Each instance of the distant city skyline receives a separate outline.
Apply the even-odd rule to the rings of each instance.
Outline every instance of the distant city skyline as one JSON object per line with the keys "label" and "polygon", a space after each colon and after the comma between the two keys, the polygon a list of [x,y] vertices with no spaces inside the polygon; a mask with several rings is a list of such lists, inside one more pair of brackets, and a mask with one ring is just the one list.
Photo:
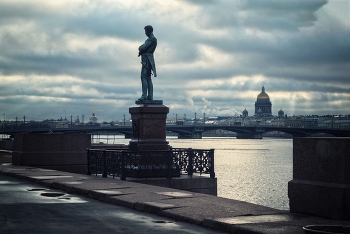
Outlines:
{"label": "distant city skyline", "polygon": [[167,117],[187,115],[190,119],[195,113],[199,116],[232,116],[247,109],[250,115],[254,115],[254,102],[264,85],[272,103],[272,115],[277,116],[281,107],[287,116],[300,115],[350,115],[350,2],[346,0],[281,1],[271,0],[261,1],[247,0],[243,1],[213,0],[142,1],[102,0],[97,2],[78,0],[31,1],[27,0],[0,0],[0,111],[2,119],[11,120],[17,119],[37,120],[67,118],[85,115],[85,121],[89,119],[94,109],[99,122],[123,119],[123,115],[129,116],[128,110],[141,95],[140,60],[137,56],[139,47],[146,39],[143,28],[149,24],[153,26],[158,45],[155,55],[158,76],[154,79],[154,99],[162,101],[171,109]]}

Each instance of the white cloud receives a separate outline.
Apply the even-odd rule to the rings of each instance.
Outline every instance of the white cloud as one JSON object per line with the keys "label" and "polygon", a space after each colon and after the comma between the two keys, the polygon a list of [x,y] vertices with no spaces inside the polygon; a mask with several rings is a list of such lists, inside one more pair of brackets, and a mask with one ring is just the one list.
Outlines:
{"label": "white cloud", "polygon": [[181,115],[206,112],[210,115],[231,115],[247,108],[251,115],[254,110],[254,104],[263,84],[273,104],[273,114],[282,108],[287,114],[332,114],[349,113],[350,73],[350,44],[349,1],[281,1],[277,0],[261,1],[246,0],[242,1],[219,0],[215,1],[168,1],[158,0],[147,2],[135,0],[125,1],[104,0],[100,1],[8,1],[0,0],[0,91],[0,110],[10,118],[24,114],[33,119],[59,118],[65,108],[70,115],[90,115],[93,102],[100,120],[113,120],[121,117],[141,94],[140,73],[140,60],[137,56],[138,48],[146,39],[143,28],[147,24],[152,24],[159,44],[155,53],[158,76],[154,80],[154,98],[161,99],[171,108],[170,112]]}

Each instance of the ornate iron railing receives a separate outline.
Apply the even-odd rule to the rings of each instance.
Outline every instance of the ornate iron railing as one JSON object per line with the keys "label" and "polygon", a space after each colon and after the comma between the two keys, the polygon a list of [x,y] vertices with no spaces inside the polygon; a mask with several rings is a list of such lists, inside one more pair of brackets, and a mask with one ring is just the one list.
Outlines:
{"label": "ornate iron railing", "polygon": [[193,173],[206,174],[210,174],[211,179],[215,177],[214,166],[214,149],[207,150],[195,149],[182,149],[176,148],[163,151],[143,151],[119,150],[87,149],[88,175],[94,174],[104,177],[110,176],[115,177],[120,177],[121,180],[126,180],[126,177],[146,178],[159,177],[166,177],[170,179],[173,177],[177,177],[181,174],[193,175]]}

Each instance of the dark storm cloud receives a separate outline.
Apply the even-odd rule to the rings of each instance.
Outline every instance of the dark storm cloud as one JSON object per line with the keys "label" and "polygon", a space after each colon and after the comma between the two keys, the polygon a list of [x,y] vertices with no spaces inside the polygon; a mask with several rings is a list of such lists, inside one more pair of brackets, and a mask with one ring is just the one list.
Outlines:
{"label": "dark storm cloud", "polygon": [[[251,75],[260,73],[272,77],[282,77],[303,80],[326,80],[331,78],[336,82],[344,82],[348,77],[349,72],[345,65],[349,62],[350,42],[349,31],[344,29],[340,30],[336,27],[328,29],[305,34],[295,30],[301,27],[311,27],[317,20],[313,13],[325,5],[327,1],[313,1],[307,2],[301,1],[295,2],[267,1],[256,3],[259,1],[243,1],[240,5],[244,10],[258,12],[265,11],[266,17],[274,18],[279,16],[290,23],[294,24],[291,34],[275,34],[271,42],[271,37],[265,38],[259,36],[255,37],[247,36],[244,30],[252,26],[240,27],[232,29],[233,36],[223,37],[212,39],[202,38],[201,41],[219,49],[224,52],[230,52],[239,57],[239,63],[233,64],[231,68],[227,67],[226,71],[220,68],[220,71],[210,68],[200,68],[186,71],[187,76],[193,79],[214,79],[218,77],[227,77],[242,74]],[[205,3],[202,11],[208,13],[203,16],[211,19],[218,15],[216,10],[211,8],[205,8]],[[279,29],[270,23],[265,23],[271,27],[270,30]],[[261,19],[256,19],[254,15],[250,14],[257,23],[261,23]],[[258,25],[258,30],[265,30],[266,28]],[[343,65],[342,69],[337,69],[342,63]],[[303,69],[306,67],[315,67],[311,69]],[[227,10],[223,6],[220,10]],[[219,28],[226,25],[220,24]],[[195,3],[202,5],[199,1]],[[233,21],[228,20],[226,21],[232,23]],[[216,21],[208,20],[212,23]],[[216,7],[221,6],[217,3]],[[221,20],[225,17],[219,17]],[[173,73],[172,76],[178,76]]]}
{"label": "dark storm cloud", "polygon": [[272,41],[270,37],[266,38],[260,37],[249,37],[243,33],[235,37],[230,37],[212,40],[207,40],[207,43],[212,45],[224,52],[229,52],[239,57],[239,63],[233,64],[232,75],[237,74],[244,74],[248,75],[257,74],[263,74],[270,77],[281,77],[307,81],[307,80],[314,81],[326,81],[332,79],[333,82],[341,83],[349,80],[350,66],[346,66],[350,61],[350,37],[348,28],[337,25],[337,22],[333,22],[334,26],[326,30],[312,31],[306,34],[299,32],[293,32],[289,34],[275,34]]}
{"label": "dark storm cloud", "polygon": [[[92,9],[88,9],[84,14],[73,14],[69,12],[63,15],[62,11],[56,11],[51,8],[49,4],[45,5],[41,8],[35,5],[25,3],[20,5],[7,3],[1,8],[3,12],[14,12],[11,16],[6,14],[2,17],[4,20],[15,19],[17,20],[11,24],[18,24],[18,30],[25,27],[25,23],[32,22],[35,26],[34,30],[41,34],[40,38],[43,42],[42,48],[47,54],[37,54],[31,46],[29,40],[37,40],[35,33],[25,42],[12,30],[8,30],[3,36],[1,45],[3,61],[0,64],[0,68],[4,74],[9,74],[19,72],[27,73],[36,72],[40,74],[65,74],[80,75],[88,77],[91,75],[96,76],[92,70],[94,68],[98,69],[102,65],[114,64],[119,73],[123,73],[123,67],[116,62],[120,53],[116,50],[113,55],[108,55],[104,56],[103,48],[98,48],[98,51],[93,52],[82,49],[78,51],[68,51],[63,47],[67,42],[64,36],[70,34],[73,40],[75,35],[85,35],[92,38],[111,37],[116,37],[127,40],[137,41],[141,44],[146,39],[142,31],[147,18],[142,14],[135,13],[134,17],[130,17],[131,12],[121,8],[110,8],[106,5],[97,6]],[[185,27],[169,22],[159,22],[158,30],[166,29],[177,33],[160,35],[159,40],[164,42],[171,41],[168,45],[164,44],[164,48],[168,51],[167,57],[168,63],[185,62],[192,62],[199,56],[195,44],[199,39]],[[100,69],[99,73],[105,73],[104,76],[113,76],[112,69],[104,70]],[[125,69],[125,73],[133,72]],[[135,47],[135,56],[138,50]],[[85,8],[82,3],[82,6],[77,8]],[[183,38],[187,38],[185,44]],[[111,48],[106,48],[106,50],[111,50]]]}
{"label": "dark storm cloud", "polygon": [[[110,83],[90,82],[84,82],[84,84],[81,80],[58,82],[53,79],[52,81],[45,80],[45,84],[31,79],[30,80],[29,76],[27,81],[23,80],[19,86],[6,85],[2,86],[3,95],[29,96],[33,96],[59,98],[86,99],[113,99],[117,98],[119,99],[123,99],[123,96],[128,96],[134,89],[125,85],[121,86],[117,84]],[[81,93],[81,90],[86,91],[85,93]]]}
{"label": "dark storm cloud", "polygon": [[326,4],[328,0],[318,0],[304,1],[300,0],[296,1],[284,1],[274,0],[264,1],[246,0],[238,1],[220,0],[218,1],[209,1],[210,5],[207,7],[207,2],[197,1],[187,1],[193,4],[197,4],[203,8],[198,21],[202,27],[220,28],[227,27],[245,27],[264,31],[277,30],[297,30],[299,27],[312,26],[317,19],[313,13]]}
{"label": "dark storm cloud", "polygon": [[4,74],[19,73],[30,73],[34,72],[37,74],[69,74],[72,70],[81,69],[88,69],[92,67],[96,67],[102,65],[104,61],[100,59],[94,59],[92,56],[87,59],[86,57],[72,57],[68,55],[45,56],[37,55],[24,55],[16,55],[11,57],[11,61],[9,63],[1,64],[0,67],[3,70]]}
{"label": "dark storm cloud", "polygon": [[0,22],[3,23],[8,23],[12,22],[17,19],[24,19],[31,20],[34,18],[32,17],[36,18],[39,16],[46,17],[50,16],[52,12],[50,12],[48,8],[39,7],[34,1],[34,4],[33,4],[29,2],[3,2],[1,3],[0,14]]}
{"label": "dark storm cloud", "polygon": [[10,23],[17,20],[18,23],[29,21],[34,22],[46,29],[50,33],[56,29],[60,30],[60,33],[88,33],[97,35],[98,37],[103,36],[115,36],[124,37],[130,39],[134,39],[139,36],[137,30],[125,30],[134,28],[134,24],[141,24],[144,19],[137,17],[130,17],[130,13],[121,8],[111,7],[105,4],[100,5],[96,4],[91,10],[86,3],[78,3],[73,1],[65,6],[75,7],[76,12],[66,11],[68,12],[60,11],[63,9],[57,9],[48,2],[40,2],[35,1],[31,2],[23,2],[19,3],[15,2],[3,2],[0,11],[0,22],[6,23]]}
{"label": "dark storm cloud", "polygon": [[[280,1],[276,0],[268,1],[262,1],[246,0],[241,6],[241,10],[254,12],[253,17],[249,18],[254,20],[246,19],[247,26],[252,26],[261,29],[261,28],[266,29],[279,28],[277,29],[286,30],[294,29],[302,27],[312,26],[317,19],[314,14],[314,13],[328,2],[327,0],[317,0],[305,1],[301,0],[291,1]],[[254,19],[254,15],[256,18]]]}

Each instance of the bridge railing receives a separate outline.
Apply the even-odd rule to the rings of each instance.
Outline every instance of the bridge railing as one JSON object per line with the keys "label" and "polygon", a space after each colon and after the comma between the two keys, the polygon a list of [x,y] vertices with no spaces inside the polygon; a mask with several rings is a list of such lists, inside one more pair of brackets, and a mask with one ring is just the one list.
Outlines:
{"label": "bridge railing", "polygon": [[143,151],[121,150],[88,149],[87,150],[87,157],[88,175],[101,175],[105,177],[109,176],[113,177],[120,177],[121,180],[126,180],[126,177],[145,178],[165,177],[169,179],[173,177],[178,177],[182,174],[192,175],[195,173],[202,175],[203,174],[209,174],[211,178],[215,178],[214,165],[214,149],[207,150],[197,149],[180,149],[173,149],[158,151]]}

